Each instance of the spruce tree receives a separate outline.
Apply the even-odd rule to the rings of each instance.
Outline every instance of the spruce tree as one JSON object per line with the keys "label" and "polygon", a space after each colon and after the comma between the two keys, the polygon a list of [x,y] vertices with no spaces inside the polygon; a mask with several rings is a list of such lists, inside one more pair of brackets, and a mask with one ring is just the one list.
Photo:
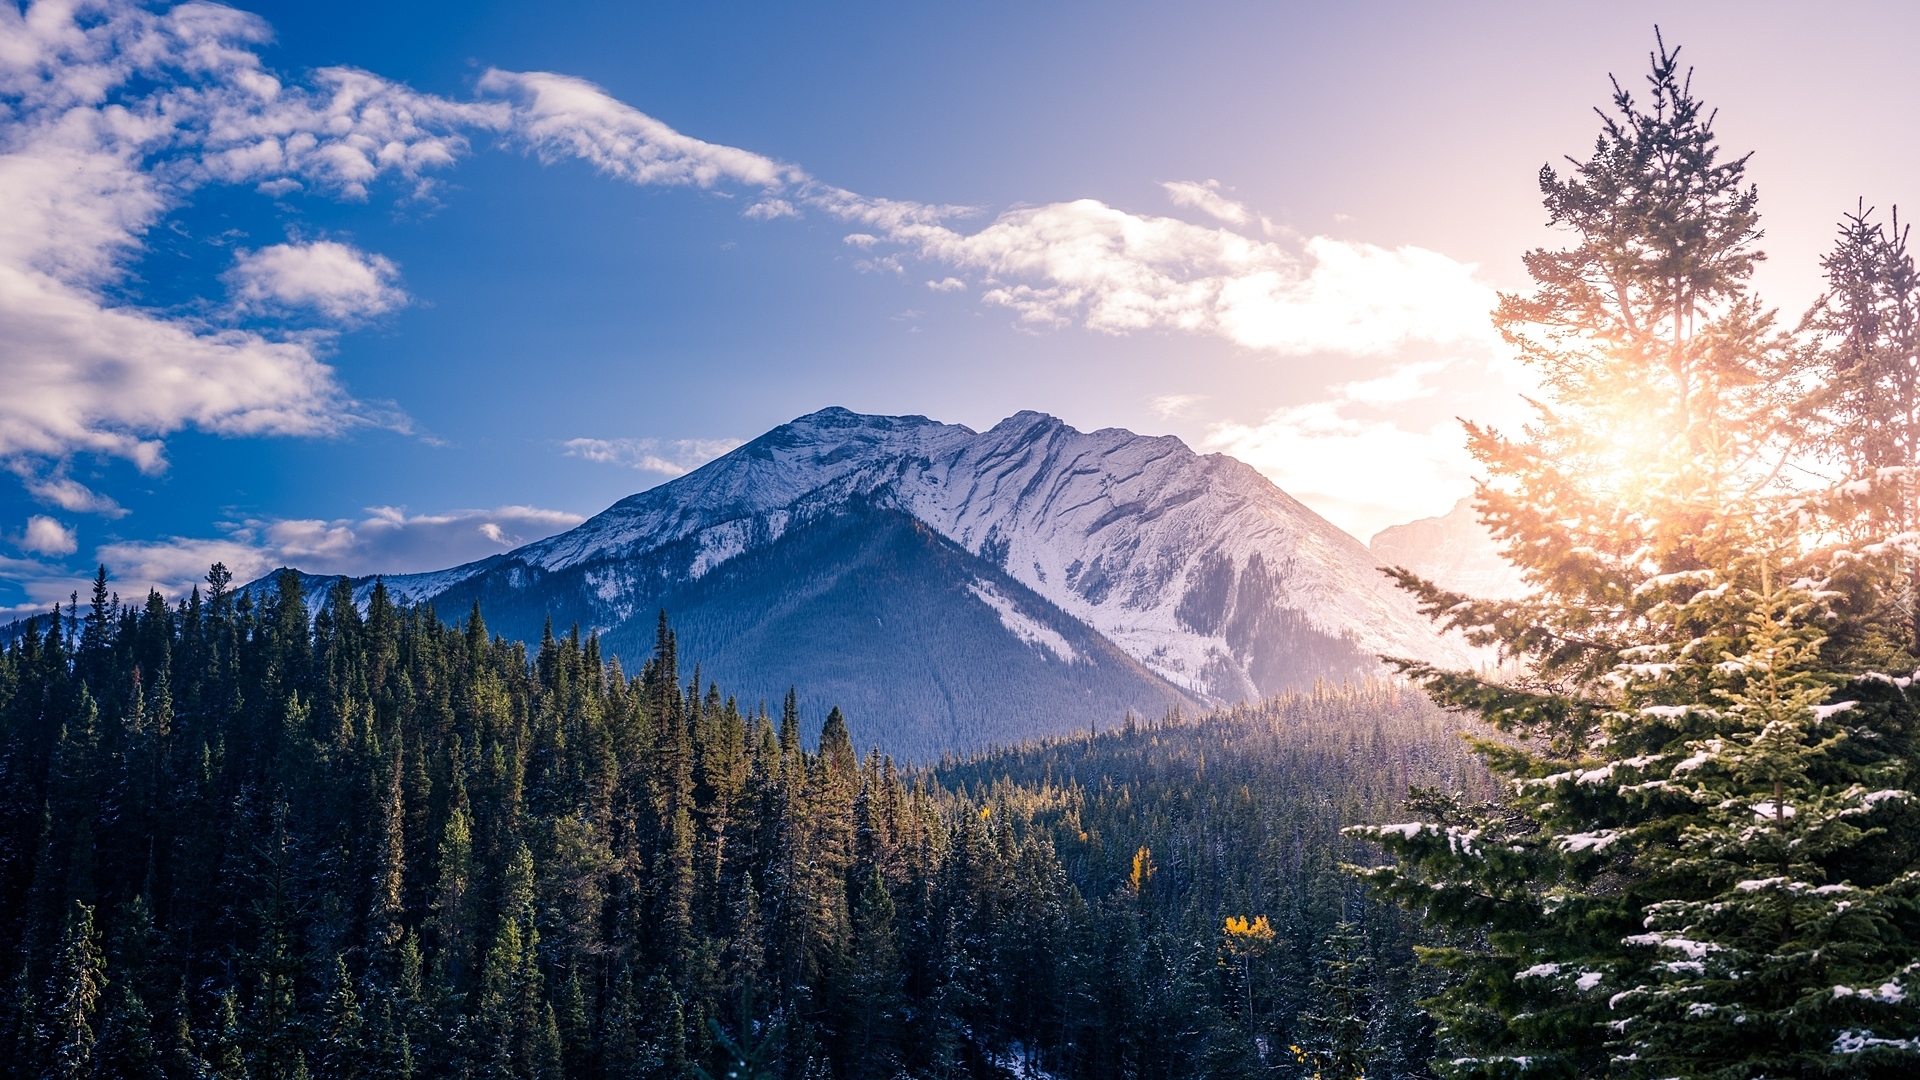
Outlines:
{"label": "spruce tree", "polygon": [[851,1080],[890,1080],[899,1073],[901,1029],[903,1014],[902,975],[895,946],[895,905],[885,882],[876,866],[861,884],[852,911],[852,932],[843,979],[846,986],[841,1042],[845,1075]]}
{"label": "spruce tree", "polygon": [[1536,590],[1521,602],[1475,602],[1398,571],[1431,613],[1506,656],[1503,669],[1463,674],[1406,664],[1440,702],[1477,712],[1503,736],[1479,740],[1483,760],[1510,785],[1504,799],[1482,806],[1428,796],[1420,822],[1357,829],[1399,857],[1366,876],[1456,939],[1427,955],[1455,976],[1433,1005],[1443,1048],[1435,1066],[1448,1076],[1902,1076],[1920,1064],[1920,1017],[1906,1001],[1920,934],[1912,706],[1905,681],[1876,673],[1877,665],[1912,661],[1884,632],[1892,558],[1847,497],[1878,479],[1850,477],[1831,492],[1785,490],[1778,461],[1819,449],[1803,437],[1804,350],[1787,348],[1748,285],[1761,233],[1744,157],[1725,160],[1675,49],[1654,53],[1647,101],[1619,87],[1592,158],[1540,178],[1551,222],[1576,233],[1574,248],[1527,255],[1536,291],[1502,298],[1495,320],[1546,387],[1536,421],[1516,436],[1470,427],[1470,446],[1487,471],[1480,511]]}
{"label": "spruce tree", "polygon": [[95,936],[92,908],[76,902],[69,912],[55,967],[47,985],[47,1001],[43,1010],[48,1077],[52,1080],[79,1080],[90,1075],[94,1061],[96,1037],[94,1024],[106,985],[105,968]]}
{"label": "spruce tree", "polygon": [[344,957],[336,956],[321,1019],[321,1036],[317,1058],[317,1075],[323,1080],[358,1080],[364,1074],[367,1054],[364,1014]]}
{"label": "spruce tree", "polygon": [[1342,920],[1321,945],[1321,954],[1309,990],[1309,1004],[1299,1017],[1298,1042],[1291,1047],[1296,1059],[1309,1066],[1320,1080],[1360,1080],[1366,1075],[1369,1055],[1368,1038],[1372,1005],[1369,999],[1370,966],[1363,939],[1354,924]]}

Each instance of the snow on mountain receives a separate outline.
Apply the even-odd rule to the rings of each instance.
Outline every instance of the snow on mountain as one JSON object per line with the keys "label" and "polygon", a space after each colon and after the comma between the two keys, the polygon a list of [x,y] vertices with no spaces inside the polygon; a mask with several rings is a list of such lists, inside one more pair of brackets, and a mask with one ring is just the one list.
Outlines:
{"label": "snow on mountain", "polygon": [[[542,579],[559,574],[590,592],[596,622],[609,627],[643,615],[667,585],[699,579],[745,553],[765,548],[796,526],[856,502],[897,507],[1101,633],[1150,671],[1193,693],[1225,701],[1257,696],[1322,677],[1365,673],[1382,653],[1465,667],[1477,658],[1462,641],[1441,636],[1382,573],[1369,550],[1235,458],[1195,453],[1176,437],[1145,437],[1117,428],[1083,433],[1048,415],[1022,411],[983,433],[917,416],[872,416],[833,407],[799,418],[674,481],[626,499],[574,529],[490,560],[434,574],[390,577],[389,588],[422,600],[483,575],[495,587],[535,590]],[[1010,632],[1067,660],[1064,644],[1018,623],[1019,612],[989,588],[974,588],[975,599],[999,611]]]}
{"label": "snow on mountain", "polygon": [[1369,550],[1382,564],[1402,566],[1450,590],[1485,599],[1509,599],[1524,595],[1529,590],[1518,569],[1501,555],[1498,544],[1477,518],[1470,499],[1461,499],[1446,515],[1421,519],[1382,530],[1369,541]]}

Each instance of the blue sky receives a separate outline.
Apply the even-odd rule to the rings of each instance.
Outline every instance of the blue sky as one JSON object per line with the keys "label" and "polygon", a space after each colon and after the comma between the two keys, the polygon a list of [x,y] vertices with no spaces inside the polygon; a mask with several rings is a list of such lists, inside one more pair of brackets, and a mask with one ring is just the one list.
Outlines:
{"label": "blue sky", "polygon": [[1685,49],[1729,148],[1754,151],[1771,256],[1760,285],[1791,319],[1818,291],[1814,259],[1852,200],[1902,201],[1920,163],[1905,130],[1901,48],[1916,18],[1895,6],[1264,4],[415,4],[0,5],[0,330],[0,610],[44,606],[102,560],[126,590],[178,588],[218,557],[245,573],[282,563],[354,573],[435,569],[550,533],[794,416],[831,404],[986,426],[1022,408],[1047,410],[1082,428],[1123,426],[1242,456],[1355,534],[1445,509],[1470,487],[1452,416],[1513,422],[1524,381],[1491,340],[1484,315],[1495,289],[1521,288],[1520,252],[1546,242],[1533,176],[1542,163],[1590,146],[1609,71],[1638,80],[1656,21]]}

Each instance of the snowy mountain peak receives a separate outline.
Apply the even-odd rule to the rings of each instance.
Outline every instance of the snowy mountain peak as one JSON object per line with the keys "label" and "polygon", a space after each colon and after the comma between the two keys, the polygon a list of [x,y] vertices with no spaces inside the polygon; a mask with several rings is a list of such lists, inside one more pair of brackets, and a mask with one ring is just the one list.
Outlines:
{"label": "snowy mountain peak", "polygon": [[[1108,639],[1148,670],[1191,693],[1221,701],[1254,697],[1321,678],[1360,675],[1377,669],[1376,654],[1407,656],[1456,666],[1475,659],[1463,642],[1441,636],[1384,576],[1368,549],[1234,458],[1196,453],[1178,438],[1144,436],[1113,427],[1085,433],[1044,412],[1022,411],[981,432],[919,416],[874,416],[835,407],[801,416],[680,478],[623,500],[575,529],[481,564],[393,584],[407,592],[443,591],[470,571],[503,590],[536,589],[543,576],[566,573],[589,589],[593,622],[609,628],[641,615],[665,593],[778,543],[790,530],[861,507],[902,511]],[[993,589],[975,588],[971,595],[1023,628]],[[1020,638],[1056,650],[1051,638],[1024,630]]]}

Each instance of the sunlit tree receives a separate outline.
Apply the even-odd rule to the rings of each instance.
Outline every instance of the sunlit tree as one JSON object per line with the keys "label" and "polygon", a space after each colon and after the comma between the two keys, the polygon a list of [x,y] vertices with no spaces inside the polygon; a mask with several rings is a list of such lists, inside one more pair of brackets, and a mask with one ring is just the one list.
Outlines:
{"label": "sunlit tree", "polygon": [[1533,423],[1515,434],[1470,426],[1470,447],[1485,469],[1480,512],[1535,590],[1517,603],[1480,602],[1398,573],[1433,615],[1505,656],[1497,673],[1452,673],[1406,664],[1440,702],[1478,712],[1494,728],[1478,749],[1509,790],[1499,803],[1472,807],[1438,795],[1417,799],[1424,820],[1361,830],[1399,857],[1367,877],[1456,937],[1427,955],[1456,978],[1433,1004],[1444,1049],[1435,1065],[1448,1076],[1909,1076],[1920,1063],[1920,924],[1912,705],[1896,666],[1912,660],[1886,624],[1900,545],[1882,522],[1863,522],[1860,500],[1896,475],[1861,474],[1856,453],[1836,481],[1806,470],[1826,455],[1810,402],[1840,425],[1863,392],[1822,396],[1833,365],[1781,332],[1749,286],[1762,233],[1745,157],[1726,158],[1675,50],[1660,44],[1642,95],[1618,86],[1591,157],[1540,175],[1550,224],[1573,233],[1573,247],[1527,255],[1534,291],[1502,297],[1495,322],[1544,388]]}

